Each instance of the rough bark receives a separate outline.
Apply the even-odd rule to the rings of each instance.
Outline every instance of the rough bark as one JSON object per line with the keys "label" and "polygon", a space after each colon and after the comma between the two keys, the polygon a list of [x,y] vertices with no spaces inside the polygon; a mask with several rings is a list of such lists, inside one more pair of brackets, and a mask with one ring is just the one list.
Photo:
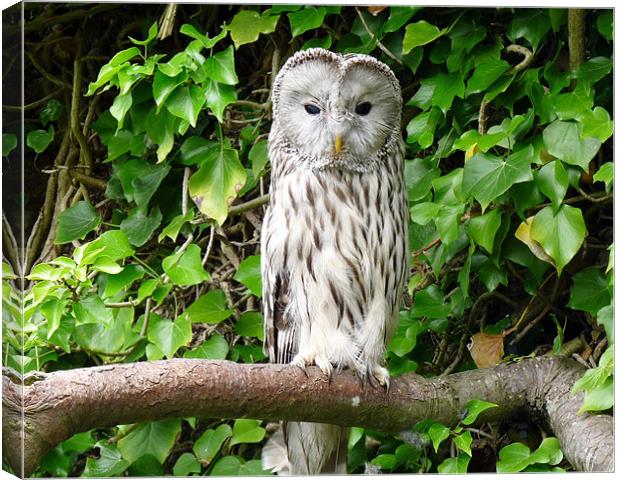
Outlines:
{"label": "rough bark", "polygon": [[[347,372],[335,375],[330,384],[317,368],[309,368],[308,378],[299,368],[284,365],[252,364],[184,359],[103,366],[50,373],[28,386],[22,386],[3,375],[3,447],[7,460],[16,471],[29,475],[49,449],[76,433],[94,428],[176,417],[248,418],[314,421],[349,426],[355,425],[393,433],[408,429],[421,419],[429,418],[447,425],[455,425],[460,419],[468,400],[479,399],[497,403],[500,407],[487,410],[479,417],[479,422],[498,420],[524,413],[548,427],[559,440],[566,457],[577,470],[613,471],[613,418],[606,415],[577,414],[583,394],[572,396],[569,389],[583,373],[583,367],[570,359],[555,357],[540,357],[487,369],[475,370],[429,379],[412,374],[393,379],[390,391],[362,385],[354,374]],[[24,410],[24,429],[20,428],[22,403]],[[22,438],[26,455],[21,457]]]}

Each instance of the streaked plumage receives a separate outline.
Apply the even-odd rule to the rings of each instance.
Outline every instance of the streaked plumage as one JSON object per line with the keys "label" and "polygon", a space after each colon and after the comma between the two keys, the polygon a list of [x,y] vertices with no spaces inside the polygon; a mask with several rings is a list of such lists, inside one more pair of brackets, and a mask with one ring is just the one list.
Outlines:
{"label": "streaked plumage", "polygon": [[[384,363],[385,346],[394,330],[407,269],[407,200],[403,174],[403,144],[400,131],[402,101],[399,84],[389,67],[367,55],[340,55],[321,49],[312,49],[296,54],[288,60],[277,76],[272,93],[274,117],[269,139],[269,152],[272,169],[270,202],[263,223],[261,247],[265,328],[265,350],[272,362],[319,366],[327,375],[334,368],[352,368],[363,378],[373,378],[385,386],[389,379]],[[346,472],[346,429],[328,425],[288,422],[283,425],[283,439],[287,447],[290,474],[310,474],[329,471]],[[264,452],[263,459],[266,466],[278,463]]]}

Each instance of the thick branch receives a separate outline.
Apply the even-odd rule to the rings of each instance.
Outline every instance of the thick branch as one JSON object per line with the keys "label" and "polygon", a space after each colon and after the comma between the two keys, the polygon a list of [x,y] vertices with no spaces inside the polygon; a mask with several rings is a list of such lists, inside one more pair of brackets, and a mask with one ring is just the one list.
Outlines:
{"label": "thick branch", "polygon": [[524,413],[548,426],[559,440],[567,458],[577,470],[613,471],[613,419],[605,415],[576,415],[583,395],[570,396],[570,388],[583,372],[583,367],[568,358],[542,357],[499,367],[457,373],[439,378],[427,379],[412,374],[393,379],[390,391],[361,385],[354,373],[346,372],[335,376],[330,385],[317,368],[311,367],[307,378],[300,369],[286,365],[252,364],[184,359],[113,365],[54,372],[28,386],[15,385],[8,377],[3,377],[3,445],[5,454],[11,466],[20,472],[20,407],[23,391],[25,446],[24,475],[30,475],[44,454],[58,443],[78,432],[96,428],[175,417],[248,418],[271,420],[298,420],[361,426],[394,433],[409,429],[421,419],[429,418],[447,425],[458,423],[468,400],[481,399],[497,403],[499,407],[485,411],[479,418],[480,422],[493,421]]}

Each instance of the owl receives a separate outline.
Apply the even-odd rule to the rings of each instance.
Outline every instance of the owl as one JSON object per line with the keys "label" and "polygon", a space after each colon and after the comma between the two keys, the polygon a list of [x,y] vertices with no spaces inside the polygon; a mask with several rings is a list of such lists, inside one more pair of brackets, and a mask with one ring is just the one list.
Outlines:
{"label": "owl", "polygon": [[[272,91],[273,121],[269,136],[269,154],[271,165],[270,201],[263,221],[261,243],[265,339],[264,349],[271,362],[292,364],[301,367],[316,365],[331,379],[332,371],[349,368],[374,385],[389,386],[389,376],[384,364],[385,348],[395,328],[407,270],[408,206],[403,170],[404,146],[400,130],[402,103],[400,84],[389,67],[371,56],[356,54],[339,54],[315,47],[290,57],[276,77]],[[346,473],[347,431],[344,427],[304,422],[284,422],[278,439],[264,446],[263,461],[265,468],[290,474]]]}

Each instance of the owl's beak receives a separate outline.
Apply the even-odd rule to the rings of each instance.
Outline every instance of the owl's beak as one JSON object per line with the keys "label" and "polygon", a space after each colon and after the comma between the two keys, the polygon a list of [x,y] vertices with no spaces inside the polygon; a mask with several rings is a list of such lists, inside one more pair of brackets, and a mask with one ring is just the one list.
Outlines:
{"label": "owl's beak", "polygon": [[336,154],[340,154],[341,150],[342,150],[343,144],[342,136],[340,135],[336,135],[335,137],[334,146],[335,152]]}

